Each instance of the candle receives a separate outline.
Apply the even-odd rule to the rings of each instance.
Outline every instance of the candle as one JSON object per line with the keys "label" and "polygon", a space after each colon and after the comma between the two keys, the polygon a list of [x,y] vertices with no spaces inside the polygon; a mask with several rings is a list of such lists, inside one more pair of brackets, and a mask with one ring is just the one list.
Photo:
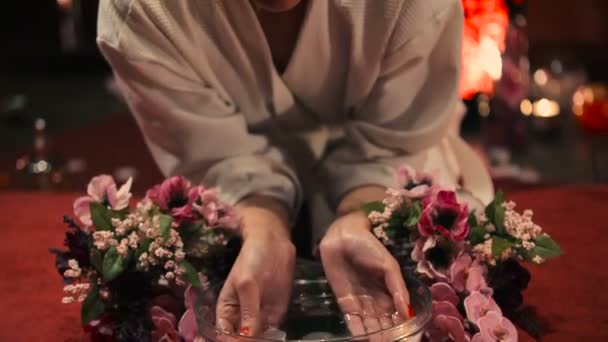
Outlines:
{"label": "candle", "polygon": [[608,86],[604,84],[593,84],[593,85],[581,87],[575,92],[572,98],[572,110],[575,115],[577,120],[583,129],[589,132],[604,133],[608,133]]}

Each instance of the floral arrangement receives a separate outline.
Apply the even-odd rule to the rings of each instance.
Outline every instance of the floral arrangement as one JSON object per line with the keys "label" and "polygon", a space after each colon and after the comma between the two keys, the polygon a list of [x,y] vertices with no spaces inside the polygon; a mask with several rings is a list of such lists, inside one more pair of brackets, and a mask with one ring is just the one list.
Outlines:
{"label": "floral arrangement", "polygon": [[517,341],[517,330],[509,318],[516,318],[523,301],[522,293],[530,279],[530,273],[519,264],[525,262],[542,263],[561,254],[559,246],[532,221],[533,211],[528,210],[518,213],[513,202],[506,202],[501,193],[483,210],[469,210],[468,204],[459,199],[456,191],[434,184],[432,175],[417,172],[406,166],[399,168],[398,175],[401,188],[387,190],[387,197],[381,202],[368,203],[364,207],[372,224],[374,233],[393,253],[404,267],[412,270],[431,286],[433,319],[424,335],[431,341]]}
{"label": "floral arrangement", "polygon": [[79,222],[67,216],[63,219],[68,225],[63,250],[51,249],[56,256],[56,266],[65,281],[63,303],[82,302],[81,316],[82,324],[95,341],[133,340],[142,341],[154,340],[195,341],[198,333],[192,308],[194,287],[204,286],[208,281],[225,278],[238,252],[240,241],[235,233],[239,222],[233,208],[219,199],[217,189],[207,189],[202,186],[194,186],[182,177],[172,177],[147,191],[145,198],[131,207],[131,178],[119,188],[110,176],[102,175],[93,178],[88,185],[87,194],[74,202],[74,212]]}

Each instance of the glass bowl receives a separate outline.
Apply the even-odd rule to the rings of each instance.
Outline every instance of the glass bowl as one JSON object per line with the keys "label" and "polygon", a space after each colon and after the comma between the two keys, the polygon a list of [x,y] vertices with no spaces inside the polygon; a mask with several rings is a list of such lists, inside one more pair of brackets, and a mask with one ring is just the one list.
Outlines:
{"label": "glass bowl", "polygon": [[265,334],[259,337],[247,337],[219,330],[215,326],[215,302],[222,284],[214,284],[208,289],[199,293],[196,301],[194,310],[200,335],[207,341],[248,341],[252,342],[305,341],[322,341],[331,342],[354,341],[376,341],[380,342],[397,341],[420,341],[425,327],[431,317],[431,298],[429,289],[416,277],[405,271],[405,279],[410,294],[411,304],[416,312],[416,316],[399,325],[363,335],[353,336],[349,333],[342,314],[337,305],[333,294],[319,264],[306,261],[298,261],[290,306],[283,323],[279,328],[284,334],[285,338]]}

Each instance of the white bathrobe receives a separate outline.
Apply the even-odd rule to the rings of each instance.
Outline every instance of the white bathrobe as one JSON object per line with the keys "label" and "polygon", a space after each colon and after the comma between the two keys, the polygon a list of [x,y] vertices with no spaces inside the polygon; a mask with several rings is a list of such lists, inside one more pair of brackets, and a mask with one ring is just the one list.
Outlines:
{"label": "white bathrobe", "polygon": [[479,161],[457,135],[460,69],[463,16],[460,0],[310,0],[292,57],[283,73],[277,71],[254,9],[248,0],[101,0],[98,30],[98,45],[113,69],[132,112],[160,169],[166,176],[180,174],[208,186],[219,186],[225,200],[233,203],[252,193],[272,196],[284,202],[295,217],[303,200],[310,200],[316,240],[321,236],[331,217],[331,210],[348,191],[363,185],[395,186],[395,166],[406,163],[419,170],[438,171],[441,183],[454,186],[461,176],[475,194],[487,202],[491,197],[492,189]]}

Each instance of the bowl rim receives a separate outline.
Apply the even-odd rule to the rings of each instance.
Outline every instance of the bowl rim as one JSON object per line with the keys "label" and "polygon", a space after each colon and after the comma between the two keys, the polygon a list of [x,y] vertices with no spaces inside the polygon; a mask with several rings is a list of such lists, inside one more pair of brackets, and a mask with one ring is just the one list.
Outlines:
{"label": "bowl rim", "polygon": [[[412,275],[409,276],[404,273],[404,277],[411,297],[413,292],[410,288],[423,289],[425,298],[421,300],[426,309],[416,313],[414,318],[410,319],[399,325],[356,336],[340,336],[324,339],[274,339],[257,336],[245,336],[218,328],[213,324],[206,320],[200,319],[198,310],[194,310],[198,330],[202,337],[205,338],[201,331],[201,327],[205,325],[206,329],[220,336],[225,336],[234,339],[245,341],[274,342],[313,342],[317,341],[330,342],[360,341],[367,340],[371,337],[380,336],[387,333],[395,337],[390,340],[400,340],[405,338],[414,336],[422,332],[431,319],[432,313],[432,301],[429,287],[425,284],[417,277]],[[325,285],[329,286],[327,279],[321,278],[317,279],[294,279],[294,285]],[[209,288],[216,288],[224,282],[219,282],[211,285]],[[198,296],[195,305],[199,305],[202,296]]]}

